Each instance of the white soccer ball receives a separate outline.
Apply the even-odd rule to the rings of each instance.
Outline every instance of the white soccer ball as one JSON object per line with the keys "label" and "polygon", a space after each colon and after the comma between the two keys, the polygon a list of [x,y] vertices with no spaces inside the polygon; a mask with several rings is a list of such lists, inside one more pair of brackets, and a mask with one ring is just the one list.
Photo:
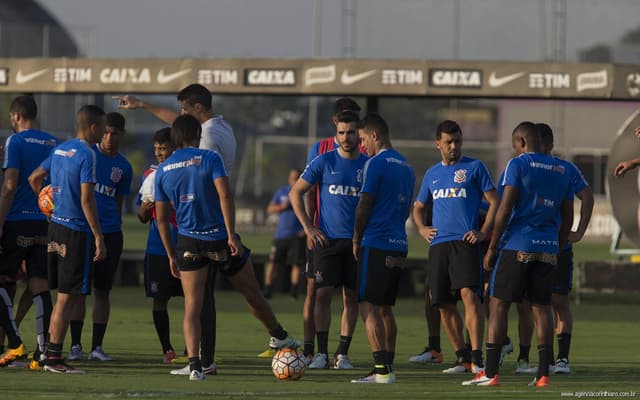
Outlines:
{"label": "white soccer ball", "polygon": [[272,360],[272,370],[274,375],[280,380],[298,380],[303,376],[306,365],[306,361],[302,352],[296,349],[288,348],[281,348],[275,355]]}

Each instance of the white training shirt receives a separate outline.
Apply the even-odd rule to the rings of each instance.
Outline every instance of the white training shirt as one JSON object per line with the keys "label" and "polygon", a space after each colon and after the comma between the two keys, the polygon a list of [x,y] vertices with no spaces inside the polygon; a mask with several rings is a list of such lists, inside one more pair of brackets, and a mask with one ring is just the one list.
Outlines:
{"label": "white training shirt", "polygon": [[236,142],[232,127],[225,121],[222,115],[218,115],[202,123],[202,133],[199,148],[218,152],[222,158],[225,170],[228,176],[231,177],[236,155]]}

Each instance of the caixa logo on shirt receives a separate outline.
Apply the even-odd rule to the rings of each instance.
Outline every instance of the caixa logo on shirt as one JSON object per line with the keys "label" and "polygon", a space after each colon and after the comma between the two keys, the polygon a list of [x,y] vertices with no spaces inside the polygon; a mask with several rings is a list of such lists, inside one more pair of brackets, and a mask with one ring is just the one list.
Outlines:
{"label": "caixa logo on shirt", "polygon": [[195,194],[185,194],[180,196],[180,201],[181,203],[185,203],[194,201],[196,197]]}
{"label": "caixa logo on shirt", "polygon": [[351,196],[355,197],[359,196],[359,188],[353,186],[345,185],[336,185],[334,184],[329,186],[328,191],[330,194],[334,195],[338,195]]}
{"label": "caixa logo on shirt", "polygon": [[464,188],[447,188],[445,189],[438,189],[433,192],[433,200],[436,200],[444,198],[467,198],[466,189]]}

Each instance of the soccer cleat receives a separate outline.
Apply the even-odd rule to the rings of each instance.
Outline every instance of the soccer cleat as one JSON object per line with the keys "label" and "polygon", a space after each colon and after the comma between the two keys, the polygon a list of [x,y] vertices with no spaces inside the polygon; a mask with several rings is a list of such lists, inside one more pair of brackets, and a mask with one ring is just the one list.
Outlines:
{"label": "soccer cleat", "polygon": [[538,367],[536,366],[530,366],[529,361],[520,359],[522,360],[518,360],[517,365],[517,367],[515,371],[517,373],[525,373],[529,374],[533,373],[537,373]]}
{"label": "soccer cleat", "polygon": [[78,374],[85,374],[85,371],[72,367],[66,364],[63,359],[54,361],[52,360],[45,360],[45,363],[42,369],[47,372],[59,373]]}
{"label": "soccer cleat", "polygon": [[389,372],[385,374],[375,374],[375,383],[380,384],[390,384],[395,382],[396,380],[396,376],[394,372]]}
{"label": "soccer cleat", "polygon": [[194,370],[190,372],[189,376],[189,380],[192,381],[197,381],[206,380],[207,378],[206,374],[204,372],[196,370]]}
{"label": "soccer cleat", "polygon": [[0,357],[0,367],[4,367],[8,366],[13,362],[20,359],[28,357],[28,351],[24,344],[20,344],[17,348],[12,348],[14,349],[8,348]]}
{"label": "soccer cleat", "polygon": [[41,370],[42,368],[40,364],[37,360],[32,359],[27,365],[26,368],[30,370]]}
{"label": "soccer cleat", "polygon": [[529,386],[540,387],[544,387],[549,386],[549,377],[547,376],[543,376],[539,378],[537,378],[537,377],[533,379],[534,380],[527,385]]}
{"label": "soccer cleat", "polygon": [[168,350],[164,353],[163,358],[163,363],[166,364],[170,364],[176,358],[176,354],[174,350]]}
{"label": "soccer cleat", "polygon": [[328,358],[327,354],[323,353],[318,353],[314,355],[313,359],[309,365],[308,366],[309,369],[325,369],[329,368]]}
{"label": "soccer cleat", "polygon": [[308,367],[311,363],[313,361],[314,355],[315,354],[311,353],[304,356],[305,365]]}
{"label": "soccer cleat", "polygon": [[67,358],[67,360],[71,361],[75,361],[80,360],[83,358],[83,352],[82,345],[80,344],[75,344],[77,345],[72,345],[71,349]]}
{"label": "soccer cleat", "polygon": [[376,376],[375,369],[370,372],[370,373],[363,377],[351,380],[350,383],[356,383],[360,384],[365,383],[376,383]]}
{"label": "soccer cleat", "polygon": [[442,363],[443,359],[442,353],[428,347],[426,347],[423,352],[420,353],[409,358],[409,361],[415,363],[420,363],[427,364],[429,363],[438,364]]}
{"label": "soccer cleat", "polygon": [[344,354],[338,354],[334,357],[333,364],[333,368],[336,369],[354,369],[353,365],[350,362],[348,355]]}
{"label": "soccer cleat", "polygon": [[475,375],[473,379],[466,381],[462,381],[462,385],[466,386],[470,386],[474,385],[479,386],[499,386],[499,376],[497,373],[494,377],[490,378],[486,376],[485,371],[481,371]]}
{"label": "soccer cleat", "polygon": [[114,359],[109,355],[107,354],[103,351],[102,346],[97,346],[94,350],[90,352],[88,356],[88,360],[108,361],[112,361]]}
{"label": "soccer cleat", "polygon": [[276,355],[276,350],[270,348],[262,352],[257,355],[258,358],[271,358]]}
{"label": "soccer cleat", "polygon": [[278,339],[274,337],[271,337],[269,343],[269,347],[273,349],[289,348],[296,349],[301,346],[301,342],[295,339],[290,336],[285,337],[287,338],[282,339]]}
{"label": "soccer cleat", "polygon": [[[187,365],[184,367],[179,369],[175,369],[170,371],[170,374],[175,375],[187,376],[190,375],[191,371],[189,365]],[[215,363],[213,363],[207,367],[203,367],[202,372],[206,375],[216,375],[217,373],[217,369]]]}
{"label": "soccer cleat", "polygon": [[476,374],[480,372],[485,370],[485,367],[482,365],[478,365],[474,363],[471,363],[470,373]]}
{"label": "soccer cleat", "polygon": [[[571,373],[571,371],[569,365],[568,359],[564,358],[560,358],[556,360],[556,363],[552,371],[555,374],[567,374]],[[551,373],[551,369],[550,367],[550,371]]]}
{"label": "soccer cleat", "polygon": [[472,367],[470,363],[462,362],[456,362],[452,367],[442,370],[443,373],[448,374],[468,373],[471,372]]}
{"label": "soccer cleat", "polygon": [[514,349],[513,344],[511,341],[507,344],[502,346],[501,352],[500,354],[499,365],[502,365],[507,355],[512,353]]}

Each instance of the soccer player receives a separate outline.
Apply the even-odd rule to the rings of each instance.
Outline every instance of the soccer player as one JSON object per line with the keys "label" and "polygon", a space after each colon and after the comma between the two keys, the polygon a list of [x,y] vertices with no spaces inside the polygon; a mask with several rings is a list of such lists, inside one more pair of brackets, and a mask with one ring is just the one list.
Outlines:
{"label": "soccer player", "polygon": [[270,299],[273,289],[273,283],[278,275],[278,270],[283,270],[287,264],[291,265],[290,280],[291,284],[290,293],[295,300],[298,294],[298,289],[301,273],[300,266],[304,264],[306,241],[304,231],[291,206],[288,195],[291,188],[300,177],[301,171],[296,168],[289,170],[288,185],[279,188],[274,194],[266,210],[270,214],[278,213],[279,218],[271,251],[268,264],[265,273],[265,297]]}
{"label": "soccer player", "polygon": [[[52,302],[48,284],[46,239],[48,224],[45,216],[39,209],[37,198],[29,185],[28,177],[51,152],[59,141],[51,135],[36,128],[37,105],[33,97],[26,95],[15,97],[10,105],[9,110],[12,129],[15,133],[6,140],[3,164],[4,177],[0,199],[0,275],[15,277],[20,271],[23,262],[25,262],[29,288],[36,311],[36,330],[37,346],[33,359],[39,362],[40,354],[44,353],[52,308]],[[0,366],[6,366],[16,359],[27,356],[27,350],[20,337],[13,315],[12,296],[6,291],[10,284],[3,281],[0,285],[0,325],[4,330],[8,339],[8,348],[0,357]]]}
{"label": "soccer player", "polygon": [[51,153],[29,177],[29,183],[35,193],[39,193],[46,177],[50,177],[55,207],[52,214],[48,234],[48,258],[49,288],[58,290],[57,298],[51,317],[48,342],[46,346],[46,357],[42,362],[45,371],[60,373],[85,373],[66,364],[62,358],[61,353],[72,310],[76,307],[77,303],[83,301],[82,296],[90,293],[94,263],[103,260],[106,256],[106,247],[98,217],[94,189],[97,181],[96,174],[96,154],[90,147],[99,142],[105,130],[105,113],[99,106],[87,105],[80,108],[76,115],[77,134],[75,138],[63,143],[55,148]]}
{"label": "soccer player", "polygon": [[[180,113],[145,102],[133,96],[115,96],[119,101],[118,107],[124,109],[144,109],[170,126],[179,114],[187,114],[196,118],[201,123],[202,134],[199,146],[200,148],[218,152],[222,158],[227,176],[231,177],[236,155],[236,142],[232,127],[227,123],[223,116],[214,114],[212,104],[212,96],[208,89],[198,84],[191,84],[182,89],[178,94],[177,99],[180,103]],[[214,290],[217,269],[210,269],[210,274],[207,278],[206,292],[204,304],[202,311],[202,352],[204,369],[207,374],[216,374],[215,360],[216,344],[216,314]],[[174,374],[189,375],[189,366],[187,365],[183,368],[170,371]],[[243,255],[243,259],[235,262],[250,263],[249,252]]]}
{"label": "soccer player", "polygon": [[[544,154],[540,132],[532,122],[524,121],[517,126],[512,137],[512,146],[524,148],[523,153],[508,162],[503,179],[500,183],[504,189],[489,246],[483,261],[484,270],[493,270],[490,285],[490,312],[487,345],[487,359],[486,370],[478,372],[473,379],[461,383],[465,385],[494,386],[499,385],[499,356],[506,332],[509,306],[513,302],[519,302],[526,297],[531,304],[536,327],[539,357],[537,375],[531,384],[539,387],[548,385],[553,331],[551,305],[553,269],[557,263],[557,253],[567,242],[572,220],[573,193],[569,174],[563,163]],[[503,243],[498,250],[498,242]]]}
{"label": "soccer player", "polygon": [[369,114],[360,122],[359,133],[362,145],[372,157],[365,165],[359,201],[356,210],[352,244],[352,251],[358,262],[357,279],[359,308],[364,322],[368,340],[373,354],[374,368],[368,376],[350,381],[354,383],[392,383],[396,380],[393,366],[397,335],[397,327],[393,313],[399,282],[406,258],[408,246],[405,224],[409,215],[415,180],[415,175],[406,158],[392,147],[388,126],[382,117],[376,114]]}
{"label": "soccer player", "polygon": [[[308,164],[300,178],[291,189],[289,196],[294,211],[305,231],[308,243],[314,247],[315,306],[314,311],[315,326],[318,343],[318,350],[308,368],[314,369],[329,368],[330,362],[328,358],[328,334],[331,318],[331,304],[334,288],[343,286],[343,294],[344,314],[357,313],[356,272],[356,263],[351,250],[351,239],[353,235],[354,215],[362,182],[362,171],[368,158],[359,151],[357,125],[359,118],[358,114],[350,111],[344,111],[337,116],[336,137],[340,147],[336,150],[321,154]],[[336,369],[349,369],[353,368],[348,359],[348,349],[355,325],[341,324],[341,338],[333,364]],[[319,222],[317,228],[307,213],[304,206],[303,195],[317,184],[320,195]]]}
{"label": "soccer player", "polygon": [[[438,307],[442,323],[457,357],[453,366],[442,371],[446,373],[476,372],[483,368],[482,351],[482,340],[484,328],[484,311],[481,306],[482,276],[479,245],[490,233],[498,203],[498,197],[488,169],[481,161],[462,155],[462,131],[455,121],[445,120],[436,127],[435,147],[440,151],[442,161],[427,170],[424,175],[419,193],[414,204],[414,221],[421,236],[430,243],[427,270],[427,281],[433,305]],[[465,308],[465,324],[469,334],[472,348],[470,353],[465,344],[461,319],[456,304],[461,299]],[[479,207],[483,197],[490,205],[482,227],[477,225]],[[428,203],[433,206],[432,226],[424,225],[423,210]]]}
{"label": "soccer player", "polygon": [[[306,292],[303,310],[304,343],[303,352],[310,364],[315,353],[314,342],[316,333],[314,317],[315,301],[315,280],[313,264],[314,255],[313,250],[314,244],[307,241],[307,261],[305,266]],[[334,355],[335,360],[341,365],[334,364],[334,368],[347,369],[349,366],[345,358],[338,359],[337,354],[348,353],[353,331],[354,331],[358,316],[357,309],[351,310],[343,308],[341,319],[341,334],[339,347]],[[304,196],[306,212],[310,219],[318,226],[320,205],[320,195],[316,184]],[[319,155],[340,148],[336,135],[318,141],[310,150],[307,161],[307,165]],[[332,119],[333,125],[337,127],[337,116],[343,112],[350,111],[359,115],[361,108],[352,98],[339,98],[334,103],[334,113]],[[343,303],[346,295],[343,289]]]}
{"label": "soccer player", "polygon": [[[176,358],[176,353],[170,341],[170,328],[169,315],[167,309],[168,302],[171,297],[184,296],[180,280],[172,276],[167,256],[158,231],[155,209],[155,176],[157,169],[157,165],[153,165],[144,172],[144,179],[139,191],[138,204],[138,218],[143,223],[149,222],[149,232],[146,247],[144,276],[146,296],[153,299],[152,313],[154,325],[163,351],[163,363],[169,363]],[[171,129],[167,127],[159,130],[154,134],[154,152],[158,165],[165,161],[174,151],[171,141]],[[175,212],[170,217],[170,230],[172,239],[175,243],[177,236],[177,227],[175,219]]]}
{"label": "soccer player", "polygon": [[[132,180],[132,168],[130,163],[119,151],[125,132],[125,118],[117,112],[111,112],[106,115],[106,129],[100,142],[92,147],[96,155],[96,176],[95,195],[100,224],[107,250],[107,255],[105,259],[95,263],[93,282],[94,293],[93,310],[93,330],[91,350],[88,356],[88,360],[111,361],[112,357],[104,351],[102,346],[110,314],[110,301],[109,296],[123,248],[122,217],[122,209],[123,197],[129,194]],[[71,361],[83,359],[81,339],[82,331],[86,310],[86,296],[83,296],[83,301],[79,302],[72,315],[70,323],[71,337],[71,349],[67,359]]]}
{"label": "soccer player", "polygon": [[[189,115],[183,115],[175,119],[170,135],[177,150],[158,167],[155,180],[156,209],[159,232],[168,257],[172,275],[180,277],[185,297],[185,314],[183,326],[189,360],[190,380],[201,380],[206,379],[198,353],[201,331],[200,311],[205,293],[206,278],[211,267],[219,268],[232,284],[242,292],[255,316],[262,322],[271,334],[270,344],[271,348],[298,347],[300,343],[289,336],[278,322],[266,300],[261,293],[251,265],[241,258],[247,252],[235,232],[235,206],[224,167],[218,153],[196,148],[200,140],[201,127],[197,119]],[[169,216],[173,205],[175,210],[178,229],[177,245],[173,243],[169,226]]]}

